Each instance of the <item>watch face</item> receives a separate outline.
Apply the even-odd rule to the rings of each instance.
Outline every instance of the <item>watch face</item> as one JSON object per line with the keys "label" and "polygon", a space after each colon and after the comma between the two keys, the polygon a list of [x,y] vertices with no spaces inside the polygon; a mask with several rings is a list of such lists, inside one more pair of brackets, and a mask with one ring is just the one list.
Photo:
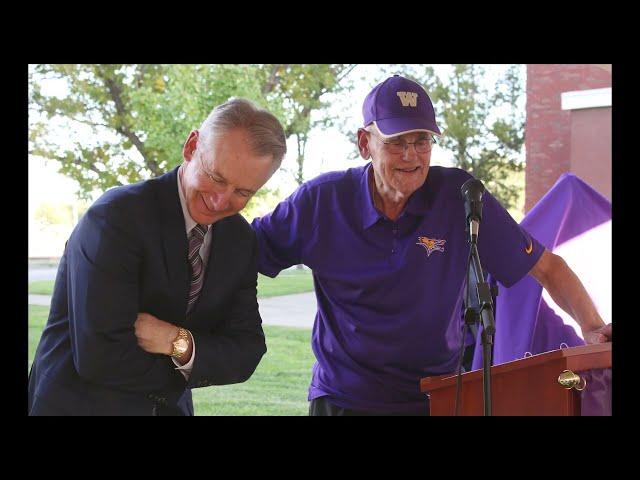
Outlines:
{"label": "watch face", "polygon": [[188,347],[188,343],[186,339],[181,338],[174,342],[174,343],[177,353],[181,354],[187,351]]}

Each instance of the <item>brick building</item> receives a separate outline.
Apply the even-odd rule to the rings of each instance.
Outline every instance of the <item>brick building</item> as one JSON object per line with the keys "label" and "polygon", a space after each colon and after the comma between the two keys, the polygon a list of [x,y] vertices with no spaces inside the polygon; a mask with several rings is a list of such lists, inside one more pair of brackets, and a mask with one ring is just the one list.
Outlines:
{"label": "brick building", "polygon": [[611,103],[612,69],[610,64],[527,64],[525,144],[526,152],[525,187],[525,212],[529,211],[546,192],[551,188],[562,173],[573,172],[611,201]]}

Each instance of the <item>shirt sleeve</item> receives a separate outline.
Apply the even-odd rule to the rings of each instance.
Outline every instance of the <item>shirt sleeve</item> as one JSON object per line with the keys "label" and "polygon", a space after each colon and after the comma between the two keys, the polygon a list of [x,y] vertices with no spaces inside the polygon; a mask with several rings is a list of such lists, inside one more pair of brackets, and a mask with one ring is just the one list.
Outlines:
{"label": "shirt sleeve", "polygon": [[489,192],[485,192],[483,199],[483,216],[480,226],[478,241],[478,248],[483,268],[506,287],[510,287],[529,273],[544,251],[545,247],[514,220],[503,206]]}
{"label": "shirt sleeve", "polygon": [[314,217],[308,189],[303,185],[296,190],[290,197],[279,203],[272,212],[262,217],[255,218],[251,225],[257,236],[259,247],[259,253],[258,272],[274,278],[282,270],[294,265],[304,263],[304,248],[306,240],[310,237]]}

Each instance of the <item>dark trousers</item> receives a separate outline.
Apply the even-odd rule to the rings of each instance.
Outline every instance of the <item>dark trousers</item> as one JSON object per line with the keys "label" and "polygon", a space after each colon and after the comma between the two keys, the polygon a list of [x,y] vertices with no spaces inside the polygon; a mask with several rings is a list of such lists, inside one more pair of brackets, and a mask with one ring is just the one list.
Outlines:
{"label": "dark trousers", "polygon": [[314,399],[310,401],[309,410],[309,416],[429,416],[429,411],[428,406],[426,403],[424,412],[414,414],[412,413],[399,413],[375,412],[352,410],[339,407],[330,402],[329,396],[322,396]]}

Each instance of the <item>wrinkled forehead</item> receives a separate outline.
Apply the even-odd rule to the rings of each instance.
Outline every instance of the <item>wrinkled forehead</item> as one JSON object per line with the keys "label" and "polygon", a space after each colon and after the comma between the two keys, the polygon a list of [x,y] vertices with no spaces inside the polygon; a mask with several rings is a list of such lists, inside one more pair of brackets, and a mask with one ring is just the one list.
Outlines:
{"label": "wrinkled forehead", "polygon": [[276,168],[272,155],[257,155],[244,140],[237,137],[231,141],[227,139],[217,142],[212,150],[203,152],[202,159],[206,172],[213,175],[238,188],[256,191],[266,182]]}

